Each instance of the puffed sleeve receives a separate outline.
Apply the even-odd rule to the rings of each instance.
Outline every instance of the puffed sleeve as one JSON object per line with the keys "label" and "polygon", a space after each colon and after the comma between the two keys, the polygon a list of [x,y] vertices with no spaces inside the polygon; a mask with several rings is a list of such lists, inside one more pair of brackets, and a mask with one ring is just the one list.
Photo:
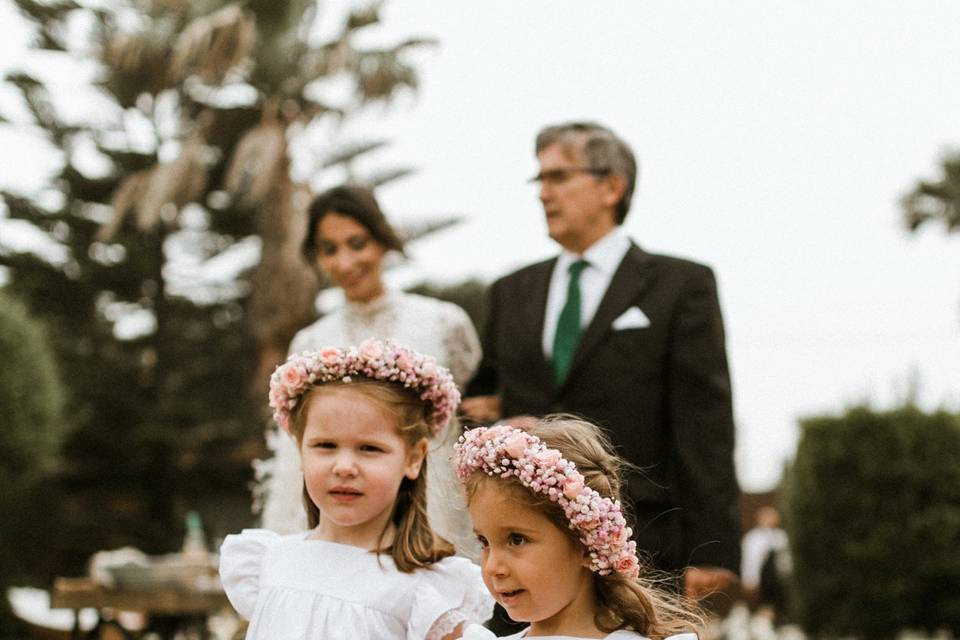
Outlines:
{"label": "puffed sleeve", "polygon": [[479,624],[471,624],[464,628],[460,640],[497,640],[497,636],[491,631]]}
{"label": "puffed sleeve", "polygon": [[281,539],[277,533],[263,529],[246,529],[240,534],[227,536],[221,546],[219,571],[224,591],[235,610],[245,618],[250,619],[254,611],[259,592],[259,584],[264,556],[269,548]]}
{"label": "puffed sleeve", "polygon": [[436,563],[428,570],[422,570],[416,589],[407,634],[407,640],[436,640],[450,633],[461,623],[467,624],[485,621],[492,616],[494,602],[483,584],[479,567],[463,557],[448,557]]}
{"label": "puffed sleeve", "polygon": [[457,385],[462,387],[468,383],[475,373],[481,358],[481,348],[478,336],[473,324],[466,312],[460,307],[450,302],[444,306],[444,313],[437,316],[441,326],[443,345],[447,361],[443,363],[451,372]]}

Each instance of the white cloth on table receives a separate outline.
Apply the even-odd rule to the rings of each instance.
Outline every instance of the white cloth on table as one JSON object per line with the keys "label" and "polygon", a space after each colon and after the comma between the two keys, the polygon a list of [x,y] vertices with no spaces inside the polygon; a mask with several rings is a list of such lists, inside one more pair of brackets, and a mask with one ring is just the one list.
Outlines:
{"label": "white cloth on table", "polygon": [[[435,358],[442,365],[450,369],[456,383],[462,387],[474,374],[482,356],[476,332],[467,314],[456,304],[414,294],[390,291],[367,304],[346,301],[344,305],[297,333],[290,345],[290,354],[331,345],[344,347],[357,344],[370,337],[387,339]],[[475,559],[479,557],[479,551],[460,486],[451,463],[453,446],[460,434],[460,424],[455,418],[442,436],[432,440],[427,460],[428,477],[427,494],[428,515],[432,528],[455,545],[459,554]],[[262,527],[284,534],[307,529],[299,456],[293,439],[275,429],[267,434],[267,442],[274,455],[271,460],[257,463],[263,503],[262,512]]]}
{"label": "white cloth on table", "polygon": [[425,569],[405,573],[398,570],[390,556],[347,545],[307,539],[308,531],[284,536],[262,529],[248,529],[237,535],[227,536],[220,550],[220,574],[225,592],[237,612],[249,621],[246,640],[304,639],[347,640],[434,640],[451,632],[460,624],[484,621],[492,614],[493,602],[482,582],[479,568],[466,558],[448,557]]}

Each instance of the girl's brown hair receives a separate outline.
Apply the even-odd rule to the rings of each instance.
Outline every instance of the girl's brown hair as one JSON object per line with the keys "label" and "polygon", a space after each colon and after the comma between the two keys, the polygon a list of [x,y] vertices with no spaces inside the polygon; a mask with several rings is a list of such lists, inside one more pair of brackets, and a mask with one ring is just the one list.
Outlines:
{"label": "girl's brown hair", "polygon": [[[696,606],[664,587],[670,581],[665,578],[655,578],[652,570],[644,565],[641,558],[641,578],[635,581],[616,571],[608,575],[592,574],[597,606],[594,622],[599,629],[607,633],[622,629],[629,629],[655,640],[660,640],[674,634],[692,631],[704,621]],[[546,446],[560,451],[564,458],[574,463],[584,478],[584,484],[604,496],[623,502],[621,472],[626,463],[614,453],[609,440],[595,424],[567,415],[555,414],[539,419],[525,417],[507,423],[538,437]],[[492,478],[482,473],[474,473],[466,479],[468,501],[483,482],[509,482],[514,496],[529,507],[541,512],[562,531],[580,544],[579,535],[572,529],[562,508],[543,494],[531,491],[512,478],[506,479]]]}
{"label": "girl's brown hair", "polygon": [[[399,571],[407,572],[426,567],[455,553],[452,544],[438,535],[431,529],[427,515],[427,460],[423,459],[418,477],[412,480],[404,477],[395,500],[391,520],[397,527],[397,533],[391,546],[387,549]],[[300,447],[304,433],[306,418],[312,400],[329,390],[348,390],[363,396],[396,416],[399,433],[408,447],[414,447],[421,439],[429,439],[431,431],[426,416],[428,408],[413,392],[394,383],[355,378],[351,383],[332,382],[314,386],[303,395],[291,414],[290,430]],[[311,499],[304,484],[303,497],[308,517],[308,525],[312,529],[320,523],[320,511]],[[390,523],[380,534],[379,547]]]}

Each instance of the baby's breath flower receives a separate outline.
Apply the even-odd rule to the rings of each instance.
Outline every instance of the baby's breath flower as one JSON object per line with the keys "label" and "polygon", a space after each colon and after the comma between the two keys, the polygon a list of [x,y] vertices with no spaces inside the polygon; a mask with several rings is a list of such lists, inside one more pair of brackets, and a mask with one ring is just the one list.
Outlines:
{"label": "baby's breath flower", "polygon": [[522,485],[536,493],[542,493],[560,505],[566,515],[570,528],[578,533],[581,541],[590,553],[590,569],[602,575],[616,571],[636,580],[639,574],[639,564],[631,530],[626,524],[619,502],[600,495],[596,490],[586,486],[582,475],[577,471],[574,463],[563,458],[559,450],[548,448],[538,437],[509,425],[494,425],[470,430],[462,435],[455,446],[455,460],[458,477],[463,481],[476,471],[505,479],[513,477]]}
{"label": "baby's breath flower", "polygon": [[293,354],[272,373],[270,381],[269,404],[274,411],[273,416],[279,426],[289,433],[290,414],[302,395],[312,386],[334,381],[349,383],[357,376],[385,382],[394,382],[410,389],[431,408],[427,417],[434,435],[441,433],[452,417],[460,401],[460,394],[448,369],[437,364],[435,359],[385,340],[369,339],[356,346],[345,349],[334,347],[323,347],[318,350]]}

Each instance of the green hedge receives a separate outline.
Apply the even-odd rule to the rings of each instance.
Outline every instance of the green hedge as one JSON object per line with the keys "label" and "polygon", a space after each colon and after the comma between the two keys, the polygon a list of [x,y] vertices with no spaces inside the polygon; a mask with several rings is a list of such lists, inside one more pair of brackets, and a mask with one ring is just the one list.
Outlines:
{"label": "green hedge", "polygon": [[3,417],[3,435],[4,445],[0,450],[0,469],[19,476],[32,474],[44,466],[56,454],[63,436],[64,426],[61,420],[64,393],[45,333],[20,302],[0,291],[0,390],[0,413]]}
{"label": "green hedge", "polygon": [[960,417],[944,412],[928,414],[910,406],[884,413],[860,406],[840,416],[814,417],[801,422],[802,435],[787,487],[790,535],[793,554],[797,613],[806,631],[818,635],[840,635],[875,639],[893,638],[900,629],[948,629],[960,636]]}
{"label": "green hedge", "polygon": [[49,522],[46,517],[53,497],[48,489],[51,469],[56,459],[66,426],[62,418],[64,392],[45,333],[20,302],[0,291],[0,417],[3,445],[0,449],[0,567],[0,637],[10,637],[16,633],[6,599],[6,586],[29,583],[43,584],[46,577],[38,574],[37,542],[41,535],[55,536],[56,522]]}

